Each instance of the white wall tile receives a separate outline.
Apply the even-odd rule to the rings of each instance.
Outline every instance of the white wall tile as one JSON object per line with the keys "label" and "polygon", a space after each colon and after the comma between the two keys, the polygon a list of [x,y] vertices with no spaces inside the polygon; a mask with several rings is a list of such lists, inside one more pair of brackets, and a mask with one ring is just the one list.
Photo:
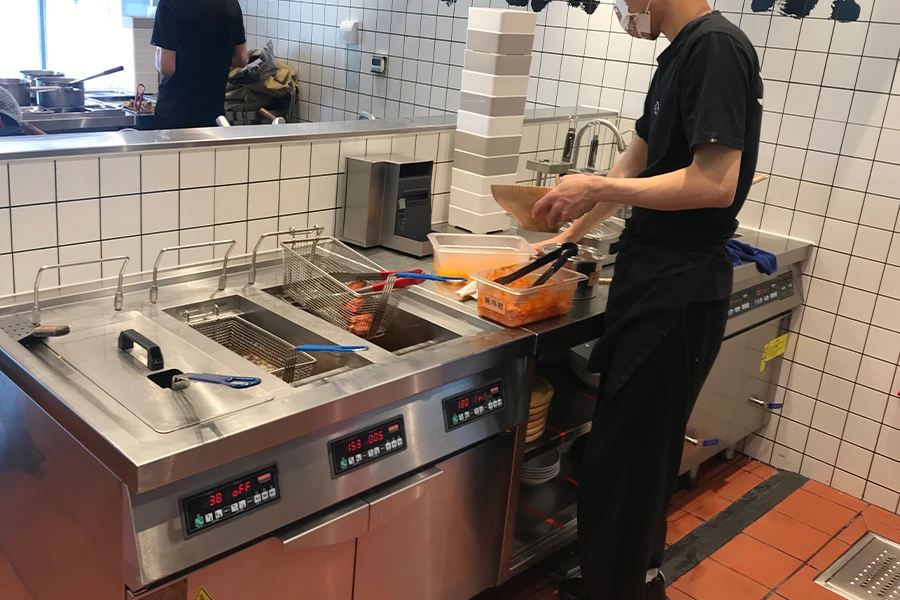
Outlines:
{"label": "white wall tile", "polygon": [[846,285],[866,291],[874,293],[878,292],[881,282],[884,267],[884,263],[868,260],[855,256],[850,259],[848,272],[845,281]]}
{"label": "white wall tile", "polygon": [[215,187],[215,224],[229,223],[239,221],[246,221],[248,212],[248,185],[230,185],[230,186]]}
{"label": "white wall tile", "polygon": [[890,231],[861,226],[858,231],[853,249],[853,254],[868,259],[882,262],[886,260],[892,237],[892,235]]}
{"label": "white wall tile", "polygon": [[310,210],[313,211],[334,208],[338,205],[337,194],[337,176],[326,176],[322,177],[314,177],[310,179],[309,206]]}
{"label": "white wall tile", "polygon": [[865,491],[863,495],[863,499],[868,502],[891,512],[896,512],[900,495],[896,492],[883,487],[869,481],[866,485]]}
{"label": "white wall tile", "polygon": [[53,160],[41,160],[43,161],[15,162],[9,164],[9,185],[10,205],[17,206],[54,202],[56,198],[55,179],[55,165]]}
{"label": "white wall tile", "polygon": [[185,189],[210,186],[214,185],[216,176],[216,151],[211,149],[205,150],[185,150],[180,153],[180,171],[181,175],[180,184],[181,189]]}
{"label": "white wall tile", "polygon": [[873,453],[870,451],[846,442],[842,442],[839,451],[836,466],[843,470],[863,478],[867,477],[871,464]]}
{"label": "white wall tile", "polygon": [[[91,242],[73,245],[59,247],[59,263],[67,263],[101,259],[101,246],[99,242]],[[102,270],[100,264],[91,264],[59,270],[60,285],[71,285],[101,279]]]}
{"label": "white wall tile", "polygon": [[15,207],[11,209],[12,244],[14,252],[45,248],[57,245],[57,221],[55,205],[49,204],[31,206]]}
{"label": "white wall tile", "polygon": [[311,175],[324,175],[338,173],[340,170],[338,165],[339,149],[339,142],[335,141],[315,142],[312,154],[310,171]]}
{"label": "white wall tile", "polygon": [[141,194],[141,232],[145,234],[166,231],[177,230],[179,217],[179,192],[175,191],[148,194]]}
{"label": "white wall tile", "polygon": [[[33,289],[36,276],[38,271],[42,266],[55,264],[59,263],[58,249],[56,247],[26,252],[20,252],[12,254],[14,271],[15,275],[14,280],[15,289],[17,293],[27,292]],[[58,270],[51,270],[44,273],[41,282],[41,290],[59,285]]]}
{"label": "white wall tile", "polygon": [[87,157],[72,159],[62,159],[56,161],[56,176],[57,200],[61,201],[99,197],[99,157]]}
{"label": "white wall tile", "polygon": [[273,145],[271,146],[254,146],[249,149],[249,181],[253,182],[270,181],[279,179],[281,164],[281,145]]}
{"label": "white wall tile", "polygon": [[811,423],[813,429],[820,431],[839,438],[842,436],[848,413],[846,410],[833,406],[825,402],[816,402],[814,413]]}
{"label": "white wall tile", "polygon": [[4,163],[0,163],[0,207],[5,207],[9,206],[9,174],[8,165]]}
{"label": "white wall tile", "polygon": [[[141,240],[139,235],[133,237],[119,238],[111,240],[105,240],[101,242],[101,255],[104,257],[127,256],[129,260],[124,273],[129,274],[140,272],[141,268]],[[122,264],[110,262],[101,265],[103,278],[116,277]]]}
{"label": "white wall tile", "polygon": [[311,156],[311,144],[307,143],[293,143],[282,145],[281,156],[281,179],[309,176],[310,172]]}
{"label": "white wall tile", "polygon": [[214,224],[215,212],[215,188],[208,187],[180,191],[180,218],[179,225],[180,229],[208,226]]}
{"label": "white wall tile", "polygon": [[306,213],[309,209],[309,200],[310,178],[304,178],[302,179],[296,179],[282,180],[280,183],[280,197],[278,215],[289,215],[299,213]]}
{"label": "white wall tile", "polygon": [[141,183],[141,165],[140,154],[127,154],[123,156],[109,155],[100,157],[100,196],[115,196],[140,193]]}
{"label": "white wall tile", "polygon": [[[260,183],[252,183],[249,187],[248,214],[248,219],[256,219],[277,216],[278,212],[279,196],[279,181],[269,181]],[[251,161],[254,152],[251,149]]]}
{"label": "white wall tile", "polygon": [[10,209],[4,208],[0,210],[0,254],[8,253],[12,251],[12,236],[10,218]]}
{"label": "white wall tile", "polygon": [[[246,222],[225,223],[214,227],[214,235],[216,240],[234,239],[236,244],[233,254],[236,255],[247,253],[247,226]],[[222,258],[227,250],[227,246],[224,245],[215,247],[213,255],[217,258]]]}
{"label": "white wall tile", "polygon": [[[170,232],[159,233],[141,236],[142,249],[141,253],[143,258],[142,270],[147,271],[154,269],[156,259],[163,248],[172,247],[179,245],[179,231],[168,231]],[[178,262],[178,252],[169,252],[164,254],[160,264],[160,269],[177,266]]]}
{"label": "white wall tile", "polygon": [[[100,240],[100,203],[99,199],[86,200],[67,202],[57,204],[57,221],[60,225],[58,235],[58,244],[65,245],[96,241]],[[97,248],[99,258],[99,244]]]}
{"label": "white wall tile", "polygon": [[140,233],[141,221],[141,206],[139,194],[129,196],[121,196],[101,199],[100,205],[101,215],[101,234],[104,239],[136,235]]}
{"label": "white wall tile", "polygon": [[[181,230],[179,233],[179,245],[185,245],[211,242],[215,240],[213,227],[200,227],[200,228]],[[186,250],[181,250],[177,252],[179,264],[183,265],[197,263],[212,260],[214,257],[214,251],[213,247],[203,247]]]}
{"label": "white wall tile", "polygon": [[179,154],[175,152],[161,152],[141,154],[141,188],[143,192],[150,192],[179,189]]}
{"label": "white wall tile", "polygon": [[249,147],[228,147],[215,149],[215,184],[219,186],[233,184],[247,183],[249,175]]}

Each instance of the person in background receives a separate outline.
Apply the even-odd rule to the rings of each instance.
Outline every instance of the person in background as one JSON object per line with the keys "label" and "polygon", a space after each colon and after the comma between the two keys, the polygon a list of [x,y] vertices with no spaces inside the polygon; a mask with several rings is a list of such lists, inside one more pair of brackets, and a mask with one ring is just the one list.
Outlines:
{"label": "person in background", "polygon": [[163,77],[160,84],[155,116],[157,129],[187,128],[215,126],[216,117],[223,115],[226,86],[230,69],[246,66],[248,58],[242,11],[237,0],[159,0],[151,42],[156,48],[155,60],[157,69]]}
{"label": "person in background", "polygon": [[29,135],[22,128],[23,115],[20,107],[12,95],[4,88],[0,87],[0,137]]}
{"label": "person in background", "polygon": [[737,230],[737,216],[749,192],[757,161],[762,115],[763,87],[757,53],[746,35],[704,0],[615,0],[615,14],[625,30],[635,38],[654,41],[662,32],[671,44],[662,52],[630,147],[606,177],[569,175],[534,206],[534,215],[554,226],[574,219],[574,225],[551,241],[576,242],[625,204],[633,208],[620,241],[604,319],[605,329],[590,360],[589,371],[601,374],[598,404],[580,468],[578,508],[578,547],[582,578],[561,583],[560,599],[664,600],[666,583],[661,573],[665,543],[667,509],[678,478],[688,418],[722,345],[734,272],[725,244]]}

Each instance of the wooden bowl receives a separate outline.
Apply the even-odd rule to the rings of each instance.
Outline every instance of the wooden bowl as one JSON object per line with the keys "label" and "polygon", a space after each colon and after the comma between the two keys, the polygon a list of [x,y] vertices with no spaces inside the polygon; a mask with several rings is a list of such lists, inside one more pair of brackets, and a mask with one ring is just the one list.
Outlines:
{"label": "wooden bowl", "polygon": [[556,233],[555,229],[551,228],[546,221],[535,219],[532,215],[533,206],[553,188],[538,186],[512,185],[492,185],[491,189],[494,199],[502,208],[516,219],[524,230],[548,233]]}

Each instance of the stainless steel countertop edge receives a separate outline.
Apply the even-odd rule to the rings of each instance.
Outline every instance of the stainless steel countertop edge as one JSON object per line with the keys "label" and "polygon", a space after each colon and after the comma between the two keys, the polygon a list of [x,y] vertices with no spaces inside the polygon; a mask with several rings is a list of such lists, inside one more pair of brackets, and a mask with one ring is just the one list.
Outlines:
{"label": "stainless steel countertop edge", "polygon": [[[10,138],[0,141],[0,161],[128,152],[140,152],[174,150],[212,146],[270,143],[307,142],[348,137],[429,133],[454,129],[456,125],[456,113],[427,117],[312,123],[296,123],[280,125],[261,125],[168,130],[90,133]],[[560,120],[574,114],[581,118],[614,117],[620,114],[615,110],[566,107],[526,110],[525,124],[531,125]]]}

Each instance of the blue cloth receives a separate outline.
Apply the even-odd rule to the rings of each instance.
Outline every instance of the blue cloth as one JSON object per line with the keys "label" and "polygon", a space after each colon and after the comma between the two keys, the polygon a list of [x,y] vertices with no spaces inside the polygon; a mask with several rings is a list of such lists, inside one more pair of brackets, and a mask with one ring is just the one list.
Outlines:
{"label": "blue cloth", "polygon": [[758,271],[770,275],[776,273],[778,269],[776,256],[772,254],[733,239],[731,239],[726,244],[730,256],[735,267],[745,262],[752,262],[756,264]]}

